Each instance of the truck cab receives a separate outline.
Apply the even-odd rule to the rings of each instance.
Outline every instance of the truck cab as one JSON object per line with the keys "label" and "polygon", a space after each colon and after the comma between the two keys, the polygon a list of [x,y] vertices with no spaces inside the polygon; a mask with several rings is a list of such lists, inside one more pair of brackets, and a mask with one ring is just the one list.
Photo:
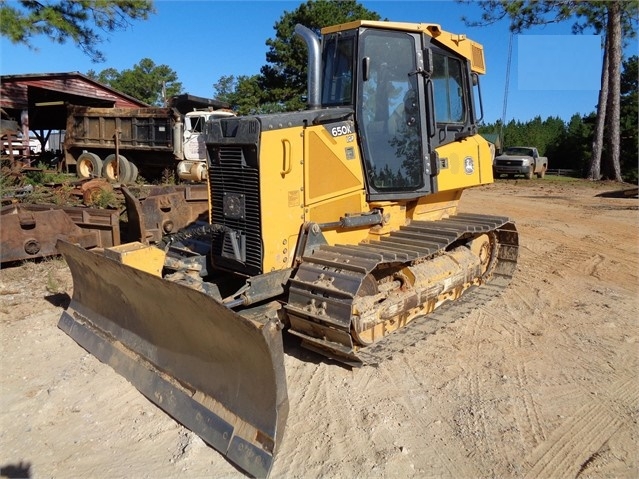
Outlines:
{"label": "truck cab", "polygon": [[178,175],[180,179],[190,181],[203,181],[206,177],[207,150],[203,134],[204,126],[209,119],[214,119],[235,116],[235,113],[225,110],[207,110],[196,110],[189,112],[184,115],[182,136],[183,140],[181,145],[176,144],[176,146],[181,146],[181,151],[176,151],[176,156],[181,159],[177,167]]}

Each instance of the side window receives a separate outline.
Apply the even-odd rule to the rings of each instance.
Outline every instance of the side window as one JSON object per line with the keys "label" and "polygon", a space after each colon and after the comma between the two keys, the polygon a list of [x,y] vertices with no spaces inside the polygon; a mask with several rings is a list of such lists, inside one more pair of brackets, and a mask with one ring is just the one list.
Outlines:
{"label": "side window", "polygon": [[198,132],[202,132],[203,126],[202,117],[192,117],[190,118],[191,124],[191,131]]}
{"label": "side window", "polygon": [[337,35],[328,40],[324,52],[324,69],[322,83],[322,104],[326,106],[331,106],[348,105],[352,103],[352,79],[353,73],[354,37],[346,38],[341,38]]}
{"label": "side window", "polygon": [[432,77],[434,89],[435,113],[435,118],[438,123],[465,123],[467,119],[467,110],[463,86],[463,75],[462,64],[460,60],[438,53],[433,53],[433,73]]}

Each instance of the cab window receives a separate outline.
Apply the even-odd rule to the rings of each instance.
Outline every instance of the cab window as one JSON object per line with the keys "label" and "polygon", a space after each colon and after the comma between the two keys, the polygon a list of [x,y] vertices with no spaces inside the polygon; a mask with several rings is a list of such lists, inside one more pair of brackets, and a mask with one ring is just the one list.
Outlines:
{"label": "cab window", "polygon": [[467,110],[463,86],[463,72],[461,60],[438,53],[433,52],[433,73],[432,77],[434,93],[435,111],[435,118],[438,123],[465,123],[467,118]]}

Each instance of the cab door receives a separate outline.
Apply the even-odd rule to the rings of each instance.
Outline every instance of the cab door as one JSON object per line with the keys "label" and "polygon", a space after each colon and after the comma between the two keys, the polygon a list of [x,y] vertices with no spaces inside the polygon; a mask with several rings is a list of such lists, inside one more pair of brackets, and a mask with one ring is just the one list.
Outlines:
{"label": "cab door", "polygon": [[423,81],[418,73],[418,59],[421,52],[421,38],[419,34],[394,30],[368,29],[360,29],[358,64],[360,68],[356,107],[357,126],[366,175],[369,201],[420,197],[431,192],[431,186],[426,140],[424,129],[423,107],[424,103]]}

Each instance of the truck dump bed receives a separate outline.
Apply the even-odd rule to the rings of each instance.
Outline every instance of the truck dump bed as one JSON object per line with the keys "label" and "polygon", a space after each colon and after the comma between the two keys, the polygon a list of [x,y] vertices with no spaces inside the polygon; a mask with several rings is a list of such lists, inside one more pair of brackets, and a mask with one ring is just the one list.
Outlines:
{"label": "truck dump bed", "polygon": [[130,149],[169,152],[173,152],[173,125],[179,121],[179,114],[171,108],[100,108],[76,106],[68,106],[66,138],[65,142],[67,148],[94,148],[115,149],[116,131],[118,135],[119,147],[124,150]]}

